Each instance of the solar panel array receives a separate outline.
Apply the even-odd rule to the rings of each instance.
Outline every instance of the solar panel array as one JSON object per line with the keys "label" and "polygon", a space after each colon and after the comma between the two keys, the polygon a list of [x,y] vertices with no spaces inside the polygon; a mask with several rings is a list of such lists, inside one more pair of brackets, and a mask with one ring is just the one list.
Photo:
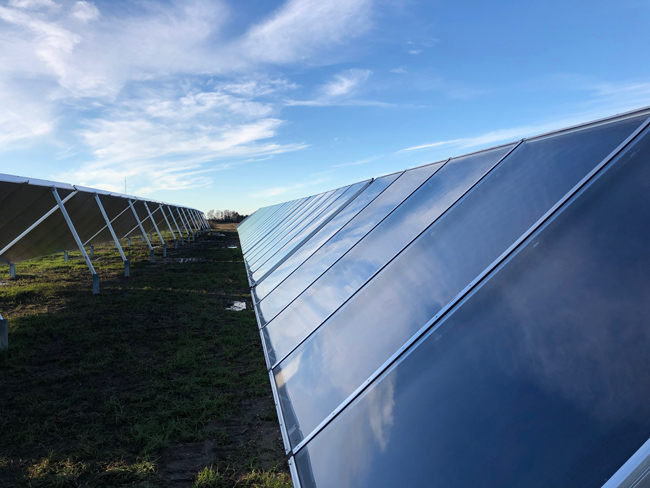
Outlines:
{"label": "solar panel array", "polygon": [[151,255],[154,260],[154,244],[149,237],[155,235],[165,254],[166,250],[165,236],[169,232],[176,243],[193,238],[197,232],[210,228],[203,214],[196,209],[167,204],[162,202],[61,183],[0,174],[0,263],[6,263],[13,267],[15,263],[41,256],[73,250],[80,250],[95,280],[95,292],[98,292],[98,279],[86,250],[88,246],[113,241],[120,253],[128,273],[128,261],[121,248],[119,240],[141,234],[151,251]]}
{"label": "solar panel array", "polygon": [[649,110],[640,110],[361,182],[320,194],[259,209],[238,227],[282,432],[295,485],[305,487],[566,487],[631,486],[647,464],[650,450],[650,220],[650,125]]}

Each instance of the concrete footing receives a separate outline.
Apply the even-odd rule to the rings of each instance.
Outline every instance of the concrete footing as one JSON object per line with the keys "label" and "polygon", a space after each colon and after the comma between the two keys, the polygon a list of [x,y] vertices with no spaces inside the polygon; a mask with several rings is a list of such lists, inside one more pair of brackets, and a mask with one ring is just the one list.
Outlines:
{"label": "concrete footing", "polygon": [[69,261],[69,256],[68,251],[64,251],[64,261],[67,262]]}
{"label": "concrete footing", "polygon": [[0,352],[8,349],[8,319],[2,319],[0,315]]}
{"label": "concrete footing", "polygon": [[93,283],[93,295],[98,295],[99,293],[99,276],[98,274],[94,274],[92,275]]}
{"label": "concrete footing", "polygon": [[129,260],[126,260],[124,261],[125,277],[130,277],[130,262]]}
{"label": "concrete footing", "polygon": [[10,278],[16,278],[16,274],[15,263],[10,263]]}
{"label": "concrete footing", "polygon": [[90,247],[90,257],[91,259],[94,258],[94,247],[92,244]]}
{"label": "concrete footing", "polygon": [[163,257],[166,258],[167,254],[167,244],[165,243],[163,243]]}
{"label": "concrete footing", "polygon": [[150,255],[150,259],[153,264],[155,261],[155,255],[154,250],[151,250]]}

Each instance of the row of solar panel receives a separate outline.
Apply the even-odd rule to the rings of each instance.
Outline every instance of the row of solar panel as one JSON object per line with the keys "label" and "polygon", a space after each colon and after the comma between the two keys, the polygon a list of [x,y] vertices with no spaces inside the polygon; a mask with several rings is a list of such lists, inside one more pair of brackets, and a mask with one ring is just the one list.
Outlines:
{"label": "row of solar panel", "polygon": [[284,437],[296,483],[306,487],[420,486],[489,487],[601,487],[650,436],[650,226],[650,135],[648,111],[639,111],[408,170],[256,211],[238,227]]}
{"label": "row of solar panel", "polygon": [[[170,231],[173,235],[192,235],[196,230],[208,228],[207,222],[201,212],[190,208],[78,186],[0,174],[0,262],[13,263],[41,256],[79,248],[75,238],[57,202],[59,198],[84,246],[107,242],[113,240],[107,220],[119,239],[146,233]],[[138,219],[143,226],[140,230]]]}

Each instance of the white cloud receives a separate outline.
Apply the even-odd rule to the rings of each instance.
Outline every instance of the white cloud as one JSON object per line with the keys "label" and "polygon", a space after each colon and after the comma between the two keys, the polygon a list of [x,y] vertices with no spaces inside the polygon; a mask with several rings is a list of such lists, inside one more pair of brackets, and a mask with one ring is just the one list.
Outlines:
{"label": "white cloud", "polygon": [[[286,93],[298,87],[286,79],[265,75],[267,64],[301,63],[362,35],[371,25],[372,0],[288,0],[280,8],[239,36],[228,38],[225,28],[231,10],[225,0],[172,0],[168,2],[139,2],[126,9],[80,0],[10,0],[0,8],[0,66],[0,151],[46,138],[66,157],[87,148],[91,157],[78,167],[58,172],[57,178],[118,190],[127,175],[131,188],[152,189],[205,184],[209,172],[253,158],[265,157],[306,147],[301,141],[284,144],[275,141],[283,122],[279,115]],[[321,89],[342,98],[363,82],[370,72],[352,70]],[[81,127],[66,136],[66,144],[55,141],[63,118]],[[78,142],[69,142],[69,135],[76,136]]]}
{"label": "white cloud", "polygon": [[74,6],[72,10],[72,16],[78,20],[82,22],[87,22],[92,20],[96,20],[101,15],[98,9],[92,2],[82,1],[77,1]]}
{"label": "white cloud", "polygon": [[391,72],[394,73],[399,74],[403,74],[407,73],[407,71],[406,69],[402,67],[397,67],[399,68],[392,69]]}
{"label": "white cloud", "polygon": [[367,31],[371,24],[370,16],[372,0],[290,0],[269,19],[251,28],[241,44],[242,50],[253,60],[271,63],[290,63],[310,59],[316,53],[361,35]]}
{"label": "white cloud", "polygon": [[9,0],[8,5],[12,7],[24,9],[55,8],[59,6],[51,0]]}
{"label": "white cloud", "polygon": [[326,97],[337,97],[347,95],[356,89],[360,84],[365,83],[372,73],[372,71],[365,69],[350,69],[335,76],[333,80],[325,84],[322,89]]}
{"label": "white cloud", "polygon": [[392,105],[387,103],[365,100],[359,100],[351,99],[350,96],[356,94],[362,86],[372,74],[372,70],[362,69],[348,69],[336,75],[329,81],[318,88],[316,98],[309,100],[285,100],[287,106],[327,106],[338,105],[371,106],[380,106],[387,107]]}
{"label": "white cloud", "polygon": [[408,51],[410,55],[417,55],[421,53],[423,51],[419,49],[413,49]]}

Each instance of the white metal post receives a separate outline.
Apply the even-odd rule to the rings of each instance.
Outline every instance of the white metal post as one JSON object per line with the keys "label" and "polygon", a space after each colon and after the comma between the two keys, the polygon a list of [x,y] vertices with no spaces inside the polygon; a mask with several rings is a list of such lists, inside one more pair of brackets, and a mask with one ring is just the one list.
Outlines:
{"label": "white metal post", "polygon": [[16,276],[15,263],[10,263],[10,278],[16,278]]}
{"label": "white metal post", "polygon": [[186,230],[188,234],[188,242],[190,239],[194,240],[194,233],[190,225],[186,215],[183,208],[179,207],[179,213],[184,221],[184,224],[186,228]]}
{"label": "white metal post", "polygon": [[178,248],[178,241],[176,237],[175,233],[164,211],[162,204],[159,204],[159,208],[162,214],[175,242],[175,248]]}
{"label": "white metal post", "polygon": [[192,241],[191,240],[191,234],[186,224],[180,209],[180,207],[175,207],[182,225],[187,235],[188,242]]}
{"label": "white metal post", "polygon": [[[35,222],[12,241],[1,250],[0,251],[0,255],[4,254],[7,251],[12,247],[41,223],[45,220],[51,215],[59,208],[58,203],[50,210],[39,219]],[[75,195],[79,192],[75,191],[71,193],[61,201],[65,203]]]}
{"label": "white metal post", "polygon": [[201,235],[201,230],[197,223],[196,216],[193,210],[188,208],[187,212],[188,212],[191,224],[193,225],[197,234],[197,235]]}
{"label": "white metal post", "polygon": [[136,211],[130,198],[128,201],[138,225],[141,231],[143,238],[147,244],[150,250],[151,256],[151,262],[155,262],[155,256],[153,248],[149,240]]}
{"label": "white metal post", "polygon": [[177,229],[181,239],[181,244],[184,245],[184,237],[176,220],[173,213],[173,210],[168,205],[168,210],[175,225]]}
{"label": "white metal post", "polygon": [[60,197],[56,188],[52,186],[52,193],[57,203],[79,249],[93,277],[93,294],[99,294],[99,278],[86,251],[70,218]]}
{"label": "white metal post", "polygon": [[162,235],[148,206],[146,201],[144,202],[143,202],[155,229],[162,243],[163,247],[163,257],[166,257],[166,243],[164,240]]}
{"label": "white metal post", "polygon": [[187,212],[185,208],[180,209],[182,210],[187,222],[188,222],[188,225],[192,233],[193,237],[195,236],[195,228],[193,227],[189,217],[188,216],[189,211],[188,210]]}
{"label": "white metal post", "polygon": [[183,211],[185,214],[185,218],[187,219],[187,223],[188,223],[192,230],[192,234],[195,234],[198,229],[196,227],[196,222],[193,226],[190,212],[190,209],[183,209]]}
{"label": "white metal post", "polygon": [[125,277],[130,277],[130,262],[126,257],[121,246],[117,237],[112,227],[110,222],[97,193],[95,193],[95,199],[101,212],[101,213],[105,220],[107,228],[108,228],[116,246],[124,263],[125,271]]}
{"label": "white metal post", "polygon": [[196,216],[199,224],[204,231],[206,230],[205,223],[202,218],[201,213],[200,211],[196,210]]}

